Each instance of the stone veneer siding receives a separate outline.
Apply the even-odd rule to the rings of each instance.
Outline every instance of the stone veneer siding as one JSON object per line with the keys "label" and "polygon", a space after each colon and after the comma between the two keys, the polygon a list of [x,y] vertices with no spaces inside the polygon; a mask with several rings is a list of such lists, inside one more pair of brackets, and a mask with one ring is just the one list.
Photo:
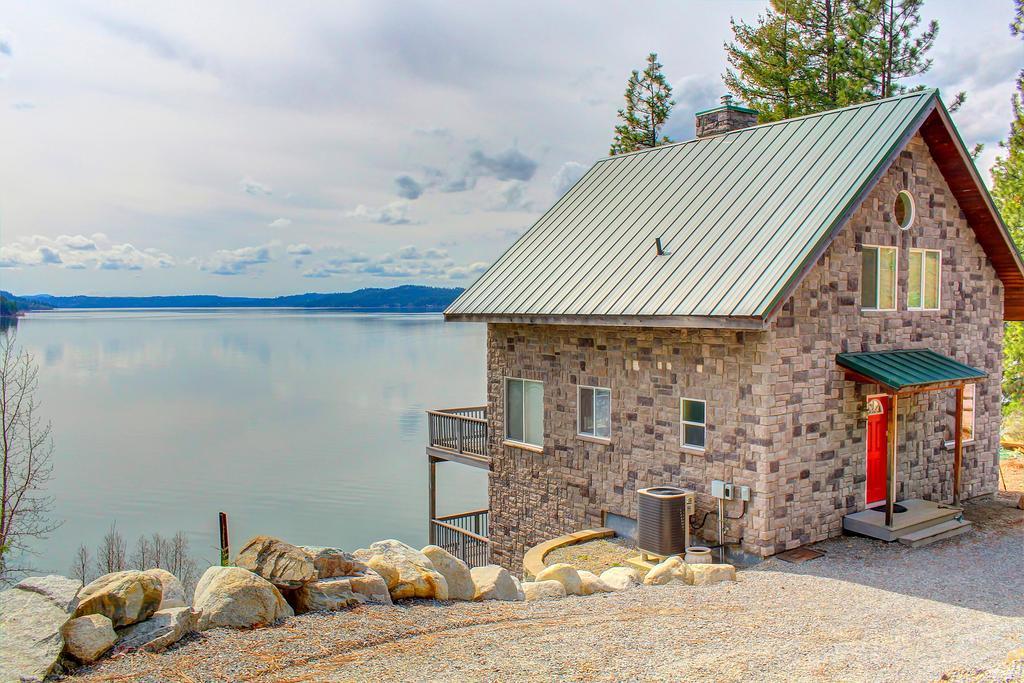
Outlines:
{"label": "stone veneer siding", "polygon": [[[759,332],[701,329],[626,328],[488,324],[488,413],[493,469],[490,482],[491,534],[494,560],[517,569],[526,548],[547,538],[601,524],[604,511],[636,518],[636,488],[671,483],[698,490],[698,521],[718,506],[709,493],[712,478],[752,487],[752,499],[744,512],[740,501],[726,502],[727,519],[727,541],[741,539],[746,550],[765,555],[841,534],[843,516],[864,507],[866,400],[877,388],[848,381],[833,360],[837,352],[927,347],[989,372],[989,378],[977,384],[976,441],[965,445],[961,492],[967,498],[996,491],[1002,359],[1002,286],[920,136],[914,137],[845,226],[767,330]],[[952,437],[952,390],[919,395],[899,400],[898,498],[915,497],[951,502],[953,452],[943,444]],[[505,376],[544,381],[544,454],[503,445]],[[860,309],[861,244],[899,246],[897,312],[867,312]],[[941,310],[906,311],[909,248],[942,249]],[[608,387],[612,390],[612,435],[607,444],[576,437],[578,384]],[[687,451],[679,445],[681,397],[707,400],[707,451]],[[904,233],[891,220],[892,203],[901,188],[912,192],[916,206],[915,224]],[[709,540],[717,537],[717,519],[709,514],[703,531]]]}

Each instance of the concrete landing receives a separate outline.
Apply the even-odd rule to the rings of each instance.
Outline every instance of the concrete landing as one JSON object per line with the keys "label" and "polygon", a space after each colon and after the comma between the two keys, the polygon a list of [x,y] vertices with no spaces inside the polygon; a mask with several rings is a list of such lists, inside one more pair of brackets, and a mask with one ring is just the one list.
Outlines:
{"label": "concrete landing", "polygon": [[898,502],[906,511],[894,513],[891,527],[886,527],[884,510],[868,509],[843,517],[843,527],[846,531],[888,541],[894,541],[913,533],[933,527],[958,518],[962,519],[962,511],[960,507],[918,499],[911,499]]}

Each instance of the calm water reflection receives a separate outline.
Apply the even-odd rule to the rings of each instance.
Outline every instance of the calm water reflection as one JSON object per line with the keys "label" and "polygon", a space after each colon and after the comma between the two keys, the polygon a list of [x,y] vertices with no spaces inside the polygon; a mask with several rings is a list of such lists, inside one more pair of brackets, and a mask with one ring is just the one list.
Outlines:
{"label": "calm water reflection", "polygon": [[[139,533],[186,531],[199,558],[215,560],[217,511],[228,511],[234,545],[257,533],[275,534],[293,542],[354,548],[391,536],[421,547],[426,539],[426,408],[483,403],[485,334],[483,325],[444,323],[439,315],[358,314],[287,310],[116,311],[38,312],[20,319],[16,335],[40,365],[40,396],[45,416],[52,421],[55,444],[53,493],[62,527],[39,546],[38,568],[66,573],[80,541],[93,548],[113,520],[132,545]],[[486,507],[486,474],[452,464],[439,467],[440,513]]]}

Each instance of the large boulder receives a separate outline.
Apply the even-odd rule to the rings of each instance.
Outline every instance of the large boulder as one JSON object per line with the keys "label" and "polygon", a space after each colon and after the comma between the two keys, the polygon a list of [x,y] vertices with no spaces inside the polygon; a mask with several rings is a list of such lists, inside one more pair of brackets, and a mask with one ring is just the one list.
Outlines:
{"label": "large boulder", "polygon": [[567,594],[578,595],[582,595],[582,581],[577,571],[572,565],[564,563],[559,563],[548,566],[535,577],[537,581],[555,580],[562,584],[565,589]]}
{"label": "large boulder", "polygon": [[299,546],[302,551],[309,557],[313,564],[317,579],[324,579],[357,575],[364,573],[369,567],[353,555],[337,548],[329,547]]}
{"label": "large boulder", "polygon": [[260,576],[279,588],[294,589],[318,578],[312,557],[298,547],[269,536],[256,536],[245,544],[235,559],[235,566],[248,570]]}
{"label": "large boulder", "polygon": [[389,605],[393,604],[387,584],[381,576],[371,568],[361,575],[345,577],[350,583],[352,591],[361,602],[378,603]]}
{"label": "large boulder", "polygon": [[470,570],[467,564],[439,546],[433,545],[428,545],[421,551],[430,561],[434,567],[446,580],[448,591],[448,600],[473,600],[475,593],[475,588]]}
{"label": "large boulder", "polygon": [[84,587],[78,596],[79,602],[75,613],[76,617],[91,614],[101,614],[109,618],[115,628],[139,622],[148,618],[159,608],[162,598],[161,581],[140,571],[129,570],[107,574],[99,577]]}
{"label": "large boulder", "polygon": [[77,604],[77,594],[82,586],[81,582],[61,576],[28,577],[8,590],[0,592],[0,681],[42,681],[53,669],[64,647],[62,629],[69,620]]}
{"label": "large boulder", "polygon": [[299,614],[316,611],[338,611],[364,602],[358,598],[352,589],[351,581],[346,577],[336,577],[314,581],[304,585],[295,591],[295,612]]}
{"label": "large boulder", "polygon": [[159,581],[161,586],[161,601],[157,611],[176,607],[183,607],[187,605],[187,601],[182,583],[169,571],[159,568],[145,570],[143,573]]}
{"label": "large boulder", "polygon": [[620,566],[610,568],[601,573],[600,579],[614,591],[618,591],[625,590],[640,584],[643,582],[643,577],[636,568]]}
{"label": "large boulder", "polygon": [[505,569],[495,564],[472,568],[471,573],[475,587],[474,600],[491,600],[520,601],[525,599],[525,594],[517,580]]}
{"label": "large boulder", "polygon": [[644,578],[644,585],[664,585],[670,583],[679,583],[692,584],[692,579],[691,566],[686,563],[678,556],[673,556],[668,558],[651,569]]}
{"label": "large boulder", "polygon": [[736,571],[734,566],[729,564],[695,564],[689,566],[691,577],[690,583],[694,585],[703,585],[731,581],[736,581]]}
{"label": "large boulder", "polygon": [[606,593],[611,592],[614,590],[599,577],[590,571],[580,570],[578,572],[581,582],[580,595],[591,595],[597,593]]}
{"label": "large boulder", "polygon": [[128,650],[142,650],[150,652],[161,652],[188,634],[196,630],[197,614],[189,607],[174,607],[159,610],[148,620],[120,629],[115,647],[118,652]]}
{"label": "large boulder", "polygon": [[428,557],[421,552],[397,540],[385,540],[371,544],[370,548],[358,550],[353,555],[358,559],[365,562],[386,581],[392,598],[396,600],[406,598],[431,598],[441,600],[448,600],[448,587],[445,578],[436,570]]}
{"label": "large boulder", "polygon": [[524,592],[525,600],[530,602],[562,598],[566,597],[566,592],[564,587],[560,582],[553,580],[523,582],[521,586]]}
{"label": "large boulder", "polygon": [[79,662],[86,664],[94,662],[114,645],[117,635],[109,618],[100,614],[90,614],[69,620],[64,626],[62,630],[66,651]]}
{"label": "large boulder", "polygon": [[275,586],[260,576],[244,568],[213,566],[204,573],[196,587],[192,608],[199,613],[197,628],[203,630],[220,626],[240,628],[249,628],[268,625],[294,614],[292,609]]}

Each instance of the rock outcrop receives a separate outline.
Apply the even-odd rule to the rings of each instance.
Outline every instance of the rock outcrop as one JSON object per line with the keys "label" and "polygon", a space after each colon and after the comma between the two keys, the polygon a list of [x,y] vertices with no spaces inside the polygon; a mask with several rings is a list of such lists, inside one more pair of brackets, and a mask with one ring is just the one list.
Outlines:
{"label": "rock outcrop", "polygon": [[578,575],[581,581],[580,595],[591,595],[597,593],[606,593],[611,592],[614,590],[599,577],[590,571],[583,570],[579,570]]}
{"label": "rock outcrop", "polygon": [[370,548],[357,550],[353,556],[367,564],[383,578],[387,584],[392,599],[419,598],[448,599],[448,589],[446,580],[434,567],[429,558],[421,552],[397,540],[386,540],[372,543]]}
{"label": "rock outcrop", "polygon": [[235,566],[253,572],[279,588],[294,589],[318,578],[312,557],[300,548],[269,536],[256,536],[245,544],[235,559]]}
{"label": "rock outcrop", "polygon": [[139,622],[148,618],[159,608],[162,598],[161,581],[140,571],[129,570],[107,574],[97,578],[82,589],[78,597],[78,606],[75,612],[76,617],[91,614],[101,614],[109,618],[115,628]]}
{"label": "rock outcrop", "polygon": [[283,618],[293,616],[294,612],[274,585],[260,576],[244,568],[215,566],[207,569],[197,585],[192,608],[199,613],[197,627],[200,631],[219,626],[247,628],[269,625]]}
{"label": "rock outcrop", "polygon": [[8,590],[0,592],[0,681],[42,681],[53,669],[64,647],[63,627],[70,619],[77,605],[77,595],[82,585],[79,581],[56,575],[26,578]]}
{"label": "rock outcrop", "polygon": [[685,563],[682,559],[677,556],[673,556],[668,558],[651,569],[644,578],[644,585],[663,585],[674,582],[679,583],[692,584],[692,578],[691,567]]}
{"label": "rock outcrop", "polygon": [[619,591],[628,589],[643,583],[643,577],[639,571],[631,567],[620,566],[610,568],[601,573],[600,579],[614,591]]}
{"label": "rock outcrop", "polygon": [[109,618],[100,614],[90,614],[69,620],[62,628],[62,633],[67,653],[80,662],[86,664],[94,662],[112,647],[117,639],[117,635]]}
{"label": "rock outcrop", "polygon": [[562,584],[565,589],[567,594],[578,595],[582,595],[582,581],[578,572],[572,565],[564,563],[557,563],[547,567],[536,576],[536,581],[555,580]]}
{"label": "rock outcrop", "polygon": [[197,614],[189,607],[174,607],[159,610],[148,620],[120,629],[115,647],[116,651],[131,650],[142,650],[150,652],[161,652],[188,634],[196,630]]}
{"label": "rock outcrop", "polygon": [[442,548],[435,545],[427,545],[421,552],[429,559],[436,571],[444,577],[447,584],[448,594],[448,600],[473,600],[475,593],[475,588],[470,570],[467,564]]}
{"label": "rock outcrop", "polygon": [[562,598],[566,597],[566,592],[564,587],[560,582],[553,580],[544,580],[546,581],[522,582],[522,587],[526,601],[530,602]]}
{"label": "rock outcrop", "polygon": [[519,601],[525,599],[524,591],[516,579],[505,569],[495,564],[472,568],[471,573],[475,587],[474,600],[492,600]]}
{"label": "rock outcrop", "polygon": [[169,571],[159,568],[154,568],[143,571],[143,573],[156,579],[160,582],[162,596],[158,611],[175,607],[183,607],[187,605],[187,599],[185,595],[184,587],[177,577]]}

